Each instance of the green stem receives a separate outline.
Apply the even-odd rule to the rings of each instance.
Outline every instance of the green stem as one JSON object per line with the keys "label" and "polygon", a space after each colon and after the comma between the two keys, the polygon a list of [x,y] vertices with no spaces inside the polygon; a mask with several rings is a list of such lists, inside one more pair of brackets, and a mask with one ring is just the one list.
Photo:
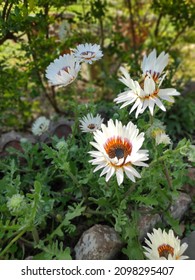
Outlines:
{"label": "green stem", "polygon": [[104,216],[108,215],[108,212],[104,211],[99,211],[93,210],[88,208],[84,213],[85,214],[100,215],[106,217]]}
{"label": "green stem", "polygon": [[80,188],[82,195],[82,196],[85,200],[86,202],[88,199],[88,197],[83,187],[79,182],[76,177],[77,176],[73,176],[75,175],[71,173],[73,172],[68,171],[67,173],[75,184],[76,186]]}
{"label": "green stem", "polygon": [[[167,153],[165,153],[165,154],[158,158],[159,159],[154,159],[149,165],[151,166],[161,161],[162,161],[166,160],[167,156]],[[174,150],[171,150],[171,153],[174,154],[178,153],[179,151],[185,147],[186,146],[182,147],[181,147]]]}
{"label": "green stem", "polygon": [[32,234],[34,241],[36,245],[39,243],[39,235],[37,229],[34,227],[32,230]]}
{"label": "green stem", "polygon": [[15,238],[13,238],[10,242],[4,249],[0,254],[0,257],[4,255],[15,242],[26,232],[26,229],[22,230]]}
{"label": "green stem", "polygon": [[154,115],[151,115],[149,112],[149,122],[152,127],[154,120]]}
{"label": "green stem", "polygon": [[172,179],[170,175],[169,171],[165,162],[163,162],[165,175],[169,186],[171,190],[172,188],[173,190]]}
{"label": "green stem", "polygon": [[79,185],[79,183],[76,177],[76,176],[73,175],[72,172],[68,171],[67,172],[68,175],[77,186]]}
{"label": "green stem", "polygon": [[90,65],[86,65],[88,66],[89,83],[89,91],[88,95],[90,96],[88,96],[90,101],[90,105],[93,105],[95,103],[95,99],[93,89],[92,73],[92,67],[91,69]]}
{"label": "green stem", "polygon": [[118,205],[119,205],[121,201],[118,189],[118,185],[116,183],[115,186],[115,193],[117,200]]}
{"label": "green stem", "polygon": [[125,198],[131,194],[135,189],[136,188],[136,184],[135,183],[130,187],[132,188],[127,189],[129,190],[125,192],[124,197]]}
{"label": "green stem", "polygon": [[21,237],[20,240],[22,242],[27,246],[31,248],[34,248],[34,243],[30,241],[26,240],[26,239]]}

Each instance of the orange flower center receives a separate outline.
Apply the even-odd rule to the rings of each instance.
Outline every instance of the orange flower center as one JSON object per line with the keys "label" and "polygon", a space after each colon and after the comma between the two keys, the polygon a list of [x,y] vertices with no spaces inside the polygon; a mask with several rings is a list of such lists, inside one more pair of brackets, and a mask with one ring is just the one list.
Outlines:
{"label": "orange flower center", "polygon": [[170,253],[172,257],[174,254],[174,248],[167,244],[164,244],[158,247],[158,252],[160,257],[165,257],[167,260]]}
{"label": "orange flower center", "polygon": [[158,93],[159,91],[159,89],[156,89],[154,92],[148,95],[146,95],[142,98],[144,99],[147,99],[155,97]]}
{"label": "orange flower center", "polygon": [[132,148],[132,146],[128,139],[126,139],[126,138],[122,140],[121,137],[117,136],[119,137],[112,137],[108,139],[104,146],[104,148],[109,157],[109,158],[113,159],[113,158],[117,157],[118,160],[122,158],[124,158],[124,162],[126,158],[126,157],[131,154]]}

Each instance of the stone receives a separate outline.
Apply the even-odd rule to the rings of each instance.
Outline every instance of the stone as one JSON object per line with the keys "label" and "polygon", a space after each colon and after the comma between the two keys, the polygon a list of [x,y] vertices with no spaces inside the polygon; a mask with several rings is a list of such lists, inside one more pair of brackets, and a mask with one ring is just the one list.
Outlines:
{"label": "stone", "polygon": [[123,244],[114,228],[104,225],[97,224],[95,225],[84,232],[76,245],[74,249],[75,253],[75,259],[78,260],[106,260],[113,259],[116,254],[121,250]]}
{"label": "stone", "polygon": [[189,258],[189,260],[195,260],[195,231],[194,231],[190,233],[187,237],[183,238],[181,243],[187,243],[188,245],[188,249],[187,247],[186,251],[182,254],[188,256]]}
{"label": "stone", "polygon": [[171,215],[174,219],[178,219],[181,220],[185,213],[188,209],[190,205],[192,200],[190,196],[188,194],[184,193],[181,192],[175,201],[170,208]]}
{"label": "stone", "polygon": [[[72,133],[72,125],[75,123],[71,120],[69,120],[62,117],[61,117],[56,120],[54,120],[50,122],[49,133],[51,136],[55,136],[54,135],[61,139],[62,138],[66,140],[68,136]],[[51,143],[50,135],[49,137],[48,133],[43,133],[40,137],[40,141],[49,144]]]}
{"label": "stone", "polygon": [[139,240],[142,242],[147,235],[148,232],[151,232],[157,223],[161,222],[161,218],[159,214],[156,213],[156,214],[151,213],[152,207],[142,207],[144,208],[140,209],[141,216],[139,222],[138,222]]}
{"label": "stone", "polygon": [[14,148],[21,151],[22,153],[21,141],[28,141],[32,143],[35,143],[36,140],[35,139],[31,134],[27,133],[19,133],[13,130],[7,133],[2,134],[0,138],[0,155],[3,156],[7,156],[7,154],[6,149],[10,147]]}
{"label": "stone", "polygon": [[[138,223],[139,236],[139,240],[142,242],[146,236],[148,232],[151,232],[158,222],[159,223],[164,223],[164,221],[166,225],[166,220],[162,219],[160,215],[158,213],[154,214],[152,212],[153,207],[143,207],[139,209],[141,216],[140,214],[140,219]],[[188,194],[180,192],[179,196],[177,198],[172,204],[170,208],[170,212],[172,217],[175,219],[181,220],[184,215],[188,209],[192,200],[191,201],[191,197]]]}
{"label": "stone", "polygon": [[193,201],[194,198],[195,200],[195,169],[194,167],[190,167],[188,170],[188,174],[189,182],[187,183],[183,186],[183,190],[188,194],[189,194]]}
{"label": "stone", "polygon": [[50,130],[52,135],[55,135],[59,137],[57,138],[63,138],[65,139],[69,136],[68,135],[72,133],[72,126],[74,123],[73,121],[62,118],[60,118],[54,122],[51,122],[51,126]]}

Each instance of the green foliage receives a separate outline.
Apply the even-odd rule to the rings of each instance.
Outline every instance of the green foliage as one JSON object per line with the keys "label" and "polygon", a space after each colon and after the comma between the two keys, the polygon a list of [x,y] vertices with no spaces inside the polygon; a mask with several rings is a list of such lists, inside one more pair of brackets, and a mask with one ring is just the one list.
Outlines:
{"label": "green foliage", "polygon": [[[192,1],[118,1],[90,0],[51,1],[19,0],[17,1],[4,1],[0,7],[0,133],[14,129],[31,133],[30,128],[33,120],[40,114],[50,117],[54,122],[60,116],[73,120],[72,132],[68,137],[62,138],[48,134],[46,140],[38,136],[32,144],[29,140],[20,142],[21,149],[8,148],[1,154],[0,163],[0,259],[24,259],[33,255],[33,259],[68,260],[74,258],[73,248],[83,231],[96,223],[106,224],[115,228],[124,243],[122,253],[129,259],[144,259],[142,244],[139,238],[140,208],[150,209],[152,214],[159,213],[165,222],[160,226],[173,229],[181,237],[180,221],[174,219],[169,210],[188,178],[187,173],[189,167],[195,165],[194,132],[195,108],[193,90],[183,94],[184,83],[194,75],[185,65],[191,65],[191,57],[185,55],[184,42],[189,42],[193,36],[194,12]],[[142,176],[133,184],[126,176],[122,185],[119,188],[114,175],[107,183],[104,177],[100,177],[100,171],[94,173],[91,165],[89,152],[92,148],[90,143],[94,135],[82,133],[79,128],[79,119],[90,112],[94,115],[98,113],[104,118],[104,123],[111,118],[120,120],[125,126],[131,119],[146,136],[142,147],[149,150],[148,167],[135,167]],[[137,119],[127,112],[129,108],[120,110],[120,106],[113,103],[115,96],[125,88],[118,80],[118,71],[121,64],[125,63],[134,77],[140,77],[141,73],[140,63],[146,50],[148,52],[155,47],[159,51],[170,51],[170,62],[163,86],[167,88],[174,86],[182,93],[173,106],[166,102],[167,113],[155,110],[155,120],[145,112]],[[95,64],[86,66],[74,84],[57,89],[49,85],[45,75],[45,69],[56,57],[65,53],[79,44],[89,42],[100,44],[104,55],[102,60]],[[155,121],[157,128],[165,129],[172,141],[171,145],[156,144],[151,132]],[[188,220],[187,231],[192,231],[193,227]],[[194,211],[194,201],[191,209]]]}
{"label": "green foliage", "polygon": [[71,259],[70,249],[68,248],[63,249],[63,242],[60,242],[58,245],[58,241],[55,242],[50,245],[46,246],[44,244],[41,240],[37,246],[37,248],[42,250],[43,252],[36,255],[35,255],[34,259],[37,260],[54,260],[52,259],[59,260],[71,260],[72,258]]}

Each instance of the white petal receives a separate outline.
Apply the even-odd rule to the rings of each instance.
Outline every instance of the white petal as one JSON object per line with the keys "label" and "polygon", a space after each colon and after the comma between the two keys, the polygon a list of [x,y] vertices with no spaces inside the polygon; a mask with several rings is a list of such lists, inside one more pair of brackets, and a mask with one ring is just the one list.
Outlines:
{"label": "white petal", "polygon": [[153,97],[154,100],[157,105],[161,110],[166,111],[166,109],[164,105],[162,103],[157,97]]}
{"label": "white petal", "polygon": [[117,182],[119,186],[120,186],[124,179],[124,174],[122,168],[117,168],[116,172]]}
{"label": "white petal", "polygon": [[106,176],[106,182],[108,182],[110,178],[114,175],[115,171],[114,167],[110,167],[110,168]]}

